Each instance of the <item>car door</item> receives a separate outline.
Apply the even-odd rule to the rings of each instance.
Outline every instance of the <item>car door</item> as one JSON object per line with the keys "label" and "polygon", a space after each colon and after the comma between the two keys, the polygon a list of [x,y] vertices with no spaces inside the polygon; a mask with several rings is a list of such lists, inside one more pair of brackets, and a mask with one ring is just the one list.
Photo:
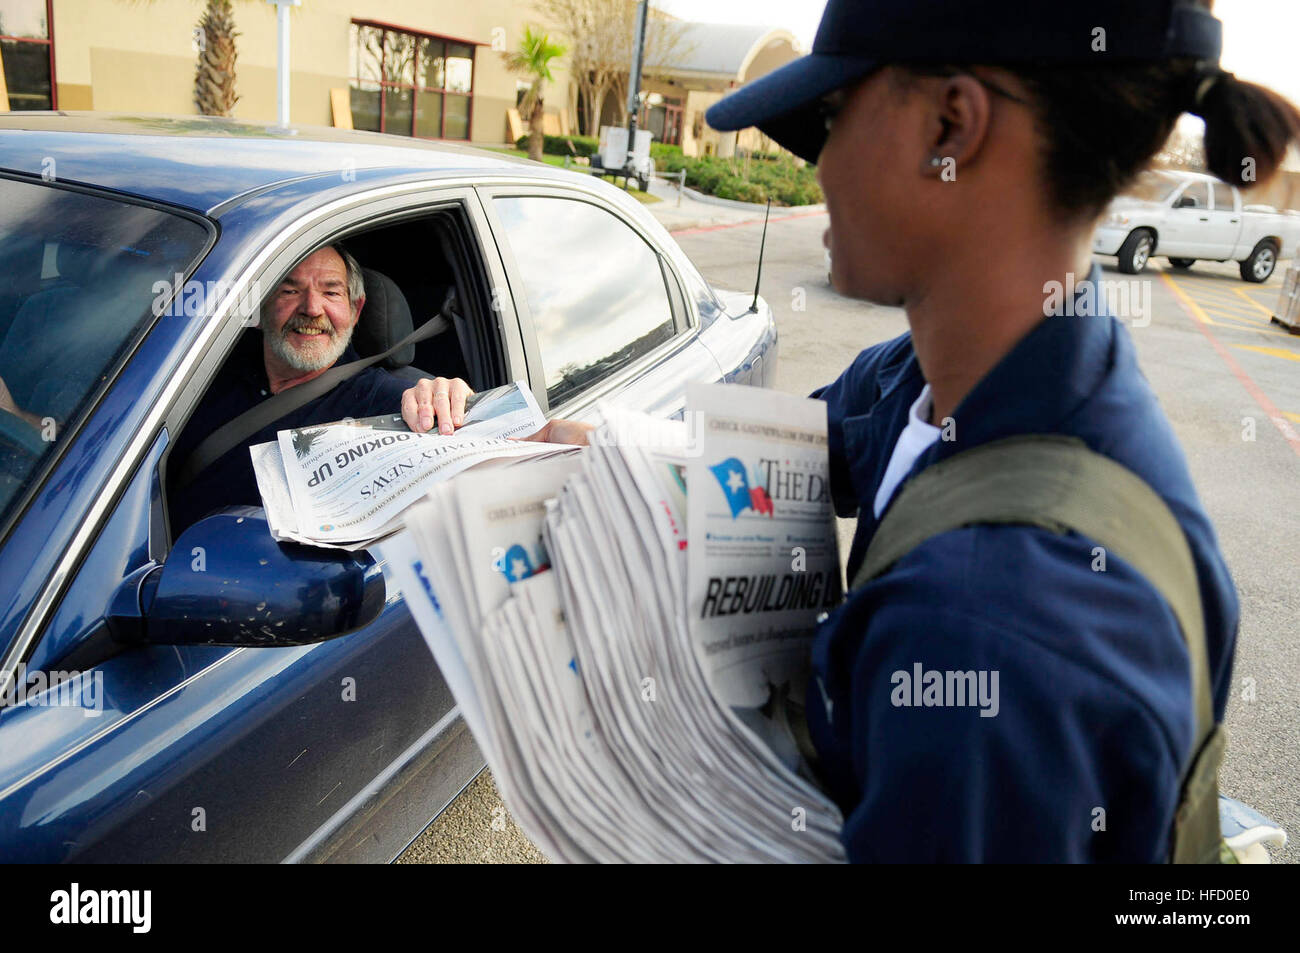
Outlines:
{"label": "car door", "polygon": [[1209,246],[1206,230],[1209,220],[1210,195],[1207,181],[1199,180],[1188,182],[1174,197],[1159,238],[1158,249],[1161,255],[1196,259],[1207,257]]}
{"label": "car door", "polygon": [[1241,215],[1236,206],[1236,195],[1233,187],[1221,182],[1211,183],[1212,196],[1212,204],[1205,214],[1208,221],[1204,223],[1205,246],[1202,257],[1215,260],[1226,260],[1232,257],[1241,229]]}
{"label": "car door", "polygon": [[587,417],[599,401],[607,399],[659,416],[670,416],[683,411],[685,383],[690,380],[718,381],[723,376],[718,362],[700,340],[699,326],[671,257],[631,217],[593,191],[557,186],[500,184],[479,189],[506,270],[510,291],[523,328],[530,383],[543,408],[558,416]]}
{"label": "car door", "polygon": [[[97,704],[17,704],[0,709],[0,852],[6,859],[102,861],[268,861],[328,859],[387,860],[401,850],[483,765],[397,589],[388,587],[377,617],[359,630],[328,641],[281,647],[122,644],[115,628],[128,624],[160,574],[201,574],[206,583],[237,562],[250,540],[271,547],[268,534],[208,538],[203,546],[191,545],[204,520],[174,540],[168,537],[163,496],[168,447],[243,325],[233,294],[195,313],[196,323],[160,320],[109,394],[118,397],[112,420],[135,413],[128,425],[140,455],[122,458],[94,498],[112,504],[100,517],[86,513],[79,547],[64,557],[68,584],[46,587],[46,609],[32,616],[18,637],[24,663],[31,672],[70,672],[66,686],[87,686]],[[420,211],[435,203],[460,202],[471,219],[482,214],[473,190],[413,185],[330,205],[319,214],[296,215],[292,227],[270,235],[236,210],[222,223],[222,241],[192,277],[200,286],[271,287],[302,255],[350,228]],[[93,456],[97,446],[74,444],[71,452]],[[182,356],[169,367],[159,361],[163,353]],[[250,263],[238,245],[258,249]],[[229,530],[245,521],[238,516],[222,525]],[[520,355],[516,329],[510,352]]]}

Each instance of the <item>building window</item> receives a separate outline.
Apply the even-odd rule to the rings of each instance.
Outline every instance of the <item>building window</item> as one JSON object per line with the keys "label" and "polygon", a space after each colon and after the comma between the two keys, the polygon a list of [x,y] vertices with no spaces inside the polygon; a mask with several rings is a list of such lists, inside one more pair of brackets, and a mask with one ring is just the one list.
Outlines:
{"label": "building window", "polygon": [[0,55],[3,59],[4,80],[7,88],[10,110],[48,110],[56,107],[50,0],[0,0]]}
{"label": "building window", "polygon": [[468,140],[470,136],[475,45],[440,37],[398,30],[358,20],[351,25],[351,104],[354,128],[423,138]]}

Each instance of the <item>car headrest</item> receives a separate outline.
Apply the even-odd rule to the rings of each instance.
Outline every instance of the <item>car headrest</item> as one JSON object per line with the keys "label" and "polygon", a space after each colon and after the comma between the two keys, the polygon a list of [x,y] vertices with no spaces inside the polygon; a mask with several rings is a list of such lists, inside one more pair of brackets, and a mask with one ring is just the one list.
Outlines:
{"label": "car headrest", "polygon": [[[410,308],[402,292],[391,279],[377,271],[362,267],[366,300],[353,335],[353,345],[362,358],[382,352],[413,332],[414,328]],[[397,368],[410,365],[415,360],[415,346],[411,343],[379,363],[382,367]]]}

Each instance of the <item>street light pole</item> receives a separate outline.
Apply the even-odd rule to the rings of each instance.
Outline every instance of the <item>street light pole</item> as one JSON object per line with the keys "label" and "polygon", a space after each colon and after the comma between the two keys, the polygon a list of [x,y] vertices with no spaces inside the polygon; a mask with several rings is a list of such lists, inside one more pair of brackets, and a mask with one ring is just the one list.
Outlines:
{"label": "street light pole", "polygon": [[630,76],[627,108],[629,114],[628,139],[628,150],[625,162],[625,171],[631,171],[634,163],[636,134],[638,120],[643,53],[645,40],[648,0],[638,0],[633,57]]}
{"label": "street light pole", "polygon": [[277,125],[288,126],[290,117],[290,24],[289,17],[290,7],[300,7],[302,0],[266,0],[277,8]]}

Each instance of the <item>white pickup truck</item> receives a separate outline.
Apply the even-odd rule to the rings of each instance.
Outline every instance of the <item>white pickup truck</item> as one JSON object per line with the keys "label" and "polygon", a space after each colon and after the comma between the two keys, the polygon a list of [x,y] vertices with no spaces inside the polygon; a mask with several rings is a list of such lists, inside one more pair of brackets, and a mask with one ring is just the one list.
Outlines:
{"label": "white pickup truck", "polygon": [[1117,257],[1119,271],[1130,274],[1140,273],[1154,254],[1165,256],[1175,268],[1189,268],[1196,260],[1237,261],[1243,281],[1265,282],[1272,274],[1278,260],[1293,257],[1300,242],[1300,212],[1280,212],[1266,207],[1243,205],[1241,191],[1210,176],[1191,172],[1151,171],[1143,174],[1126,193],[1113,200],[1093,235],[1093,253]]}

